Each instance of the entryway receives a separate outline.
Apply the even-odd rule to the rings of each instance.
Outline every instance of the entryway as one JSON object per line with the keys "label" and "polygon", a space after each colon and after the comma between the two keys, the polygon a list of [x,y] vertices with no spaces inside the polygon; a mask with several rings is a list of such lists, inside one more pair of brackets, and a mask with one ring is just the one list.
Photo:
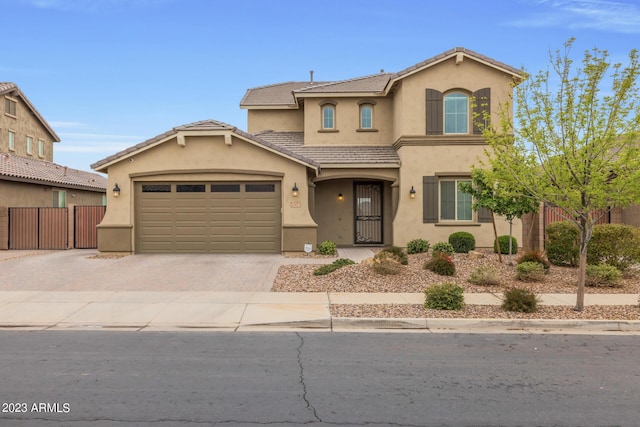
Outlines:
{"label": "entryway", "polygon": [[354,244],[383,244],[383,186],[381,182],[354,182],[354,213],[355,227]]}

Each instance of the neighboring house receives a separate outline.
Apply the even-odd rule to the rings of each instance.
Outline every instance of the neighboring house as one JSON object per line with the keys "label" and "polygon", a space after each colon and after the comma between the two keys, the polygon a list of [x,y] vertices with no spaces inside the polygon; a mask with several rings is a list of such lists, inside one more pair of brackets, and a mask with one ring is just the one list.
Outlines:
{"label": "neighboring house", "polygon": [[0,83],[0,207],[65,207],[69,204],[84,205],[103,205],[106,188],[106,179],[99,174],[77,170],[53,163],[54,144],[60,141],[59,137],[22,92],[14,83]]}
{"label": "neighboring house", "polygon": [[[383,73],[336,82],[290,82],[249,89],[239,105],[248,111],[248,132],[213,120],[183,125],[95,163],[91,168],[108,174],[109,188],[118,188],[119,197],[108,190],[109,209],[98,229],[99,250],[123,252],[297,252],[328,239],[341,246],[362,245],[405,245],[410,239],[423,238],[433,243],[447,240],[452,231],[471,231],[479,247],[491,247],[495,238],[490,216],[487,211],[472,212],[470,196],[458,190],[458,183],[470,180],[470,167],[482,157],[487,146],[472,117],[487,110],[496,121],[498,106],[510,99],[512,84],[521,80],[520,70],[463,48],[455,48],[396,73]],[[498,219],[498,234],[508,234],[508,223]],[[513,235],[521,236],[521,224],[516,222]]]}

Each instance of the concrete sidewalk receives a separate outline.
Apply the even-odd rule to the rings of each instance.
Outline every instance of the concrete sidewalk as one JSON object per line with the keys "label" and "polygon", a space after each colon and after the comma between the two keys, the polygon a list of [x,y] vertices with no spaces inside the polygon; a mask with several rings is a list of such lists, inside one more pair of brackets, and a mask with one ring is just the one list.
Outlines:
{"label": "concrete sidewalk", "polygon": [[[301,328],[327,331],[357,329],[404,329],[437,331],[448,330],[479,330],[483,331],[538,330],[626,331],[632,333],[640,333],[640,321],[584,320],[448,319],[388,319],[336,318],[331,316],[329,308],[330,304],[423,304],[423,293],[301,293],[182,291],[166,292],[137,291],[0,291],[0,329],[107,330],[152,331],[187,330],[296,330]],[[634,294],[611,294],[605,295],[587,294],[584,301],[588,305],[638,305],[638,296]],[[466,304],[500,305],[499,297],[492,294],[466,293],[465,300]],[[574,305],[575,294],[545,294],[541,296],[544,305]]]}

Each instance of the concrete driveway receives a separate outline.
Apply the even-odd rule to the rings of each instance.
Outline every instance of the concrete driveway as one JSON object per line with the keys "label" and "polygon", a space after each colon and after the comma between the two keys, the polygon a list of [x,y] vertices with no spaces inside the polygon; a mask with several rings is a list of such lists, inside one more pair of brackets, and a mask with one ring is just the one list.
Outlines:
{"label": "concrete driveway", "polygon": [[3,251],[0,257],[0,291],[144,291],[234,291],[247,292],[270,291],[279,267],[284,264],[308,263],[319,264],[332,261],[321,259],[287,258],[281,255],[261,255],[175,254],[131,255],[120,258],[96,258],[98,252],[94,250],[70,250],[66,251]]}

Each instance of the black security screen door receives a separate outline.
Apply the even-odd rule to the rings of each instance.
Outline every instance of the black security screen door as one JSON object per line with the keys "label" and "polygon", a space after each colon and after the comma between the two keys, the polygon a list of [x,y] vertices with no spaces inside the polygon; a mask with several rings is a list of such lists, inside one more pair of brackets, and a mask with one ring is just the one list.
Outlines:
{"label": "black security screen door", "polygon": [[379,244],[383,243],[382,230],[382,183],[355,183],[354,188],[355,197],[354,200],[355,204],[354,208],[355,216],[355,236],[354,240],[355,244]]}

